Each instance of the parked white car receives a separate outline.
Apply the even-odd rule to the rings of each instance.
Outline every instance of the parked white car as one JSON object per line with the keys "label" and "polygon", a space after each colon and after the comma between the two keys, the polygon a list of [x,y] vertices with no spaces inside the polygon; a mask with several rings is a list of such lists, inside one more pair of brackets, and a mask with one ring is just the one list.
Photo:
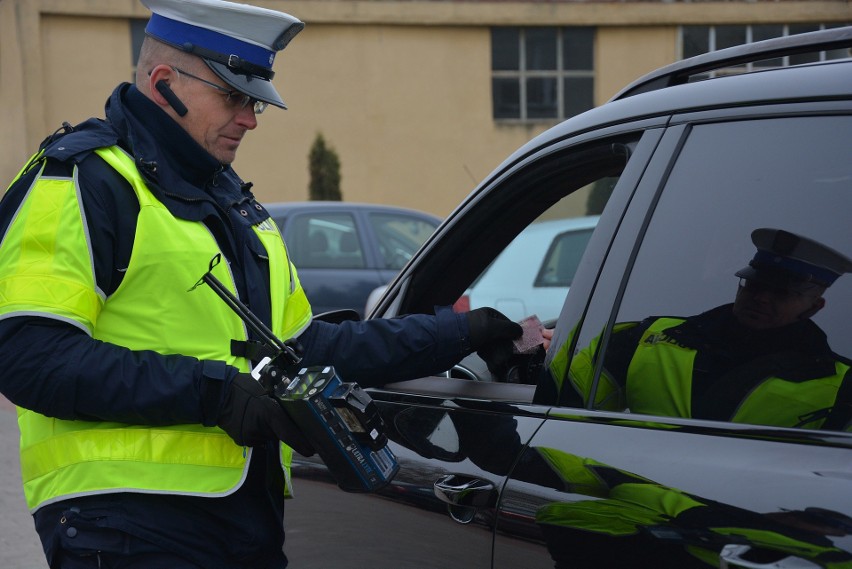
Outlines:
{"label": "parked white car", "polygon": [[517,236],[472,285],[456,304],[456,309],[462,311],[482,307],[492,307],[516,321],[535,314],[544,322],[557,319],[579,263],[599,216],[589,216],[544,221],[533,223]]}

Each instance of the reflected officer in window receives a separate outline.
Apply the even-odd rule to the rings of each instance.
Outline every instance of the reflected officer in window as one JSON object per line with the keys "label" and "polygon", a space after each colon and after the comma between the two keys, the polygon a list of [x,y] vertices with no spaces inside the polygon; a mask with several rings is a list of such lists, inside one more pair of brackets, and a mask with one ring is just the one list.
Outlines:
{"label": "reflected officer in window", "polygon": [[[843,273],[852,272],[852,259],[814,240],[782,230],[763,228],[752,231],[752,241],[758,250],[747,266],[736,273],[740,280],[735,301],[692,317],[653,316],[640,322],[619,323],[614,328],[595,395],[595,408],[798,428],[848,430],[852,414],[850,360],[832,352],[825,334],[810,318],[827,304],[823,294]],[[568,385],[561,386],[560,402],[570,405],[586,404],[590,397],[599,337],[573,358],[568,373]],[[561,356],[563,367],[565,354],[556,354],[550,368],[558,370]]]}

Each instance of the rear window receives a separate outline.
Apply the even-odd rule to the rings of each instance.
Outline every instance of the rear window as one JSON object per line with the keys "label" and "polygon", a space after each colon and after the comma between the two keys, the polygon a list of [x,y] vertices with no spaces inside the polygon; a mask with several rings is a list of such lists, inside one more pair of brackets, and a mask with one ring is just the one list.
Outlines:
{"label": "rear window", "polygon": [[542,287],[566,287],[571,285],[583,254],[593,231],[593,227],[585,230],[580,230],[563,233],[556,237],[550,247],[535,281],[535,286]]}

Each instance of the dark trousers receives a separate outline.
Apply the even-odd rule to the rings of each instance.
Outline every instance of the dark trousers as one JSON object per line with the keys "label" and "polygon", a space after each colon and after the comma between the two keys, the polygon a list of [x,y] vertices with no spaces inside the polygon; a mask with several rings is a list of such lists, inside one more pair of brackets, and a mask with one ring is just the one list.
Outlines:
{"label": "dark trousers", "polygon": [[[51,569],[101,568],[112,569],[286,569],[287,559],[282,550],[283,532],[277,517],[247,515],[235,509],[245,501],[230,497],[213,499],[194,497],[148,495],[124,493],[99,496],[80,497],[45,505],[34,513],[35,525]],[[249,526],[249,530],[241,532],[237,539],[233,539],[232,528],[224,527],[222,515]],[[277,533],[281,534],[281,545],[276,544]]]}
{"label": "dark trousers", "polygon": [[43,545],[50,569],[205,569],[186,558],[164,550],[155,544],[116,528],[105,525],[102,517],[83,514],[76,508],[72,508],[56,515],[46,516],[37,521],[37,529]]}
{"label": "dark trousers", "polygon": [[60,552],[59,558],[50,565],[51,569],[203,569],[199,566],[188,562],[184,559],[168,554],[146,554],[137,556],[119,555],[108,553],[85,553],[76,554],[69,552]]}

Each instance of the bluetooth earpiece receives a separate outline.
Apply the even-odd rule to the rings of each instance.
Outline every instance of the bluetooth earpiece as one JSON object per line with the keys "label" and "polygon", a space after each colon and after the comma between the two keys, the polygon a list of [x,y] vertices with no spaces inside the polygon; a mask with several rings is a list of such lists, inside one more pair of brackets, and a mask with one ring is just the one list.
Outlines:
{"label": "bluetooth earpiece", "polygon": [[178,115],[182,117],[186,115],[188,111],[186,107],[163,79],[156,82],[155,87],[157,90],[175,111]]}

